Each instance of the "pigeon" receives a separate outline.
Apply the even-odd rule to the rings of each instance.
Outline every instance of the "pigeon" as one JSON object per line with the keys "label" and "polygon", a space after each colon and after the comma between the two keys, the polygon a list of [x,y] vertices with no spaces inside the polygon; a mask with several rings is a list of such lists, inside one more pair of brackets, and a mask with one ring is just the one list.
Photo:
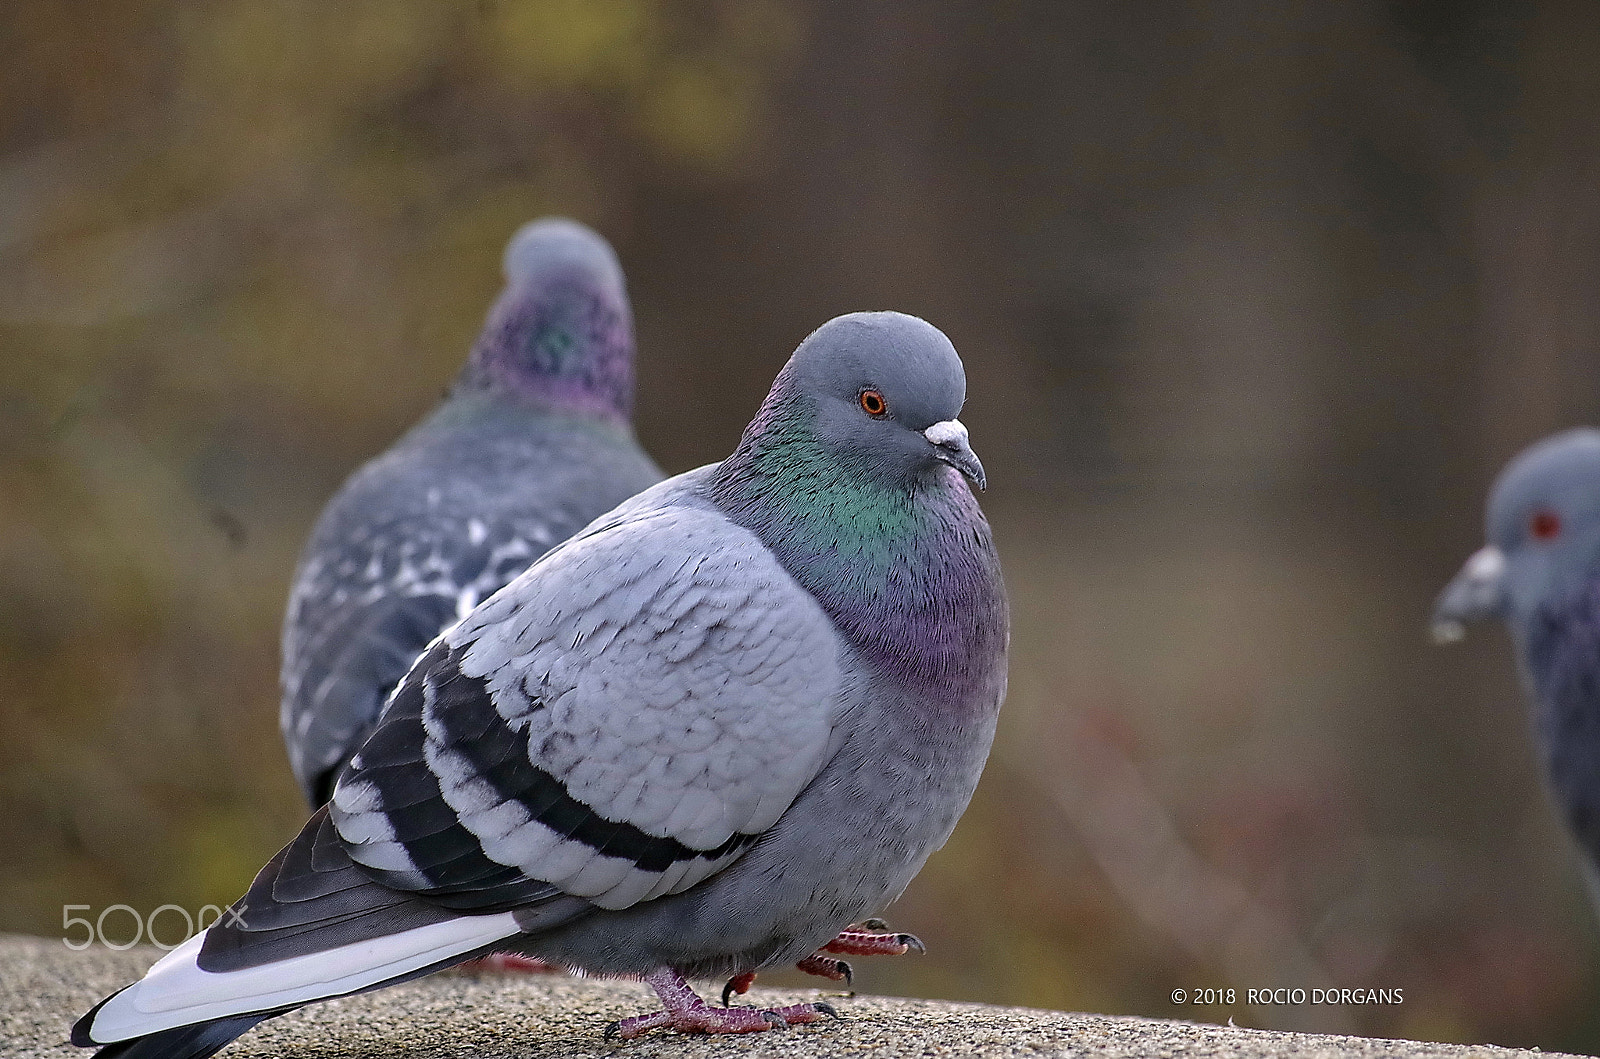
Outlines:
{"label": "pigeon", "polygon": [[260,1021],[309,1003],[401,982],[492,951],[511,951],[591,975],[642,978],[663,1007],[608,1026],[608,1034],[628,1039],[657,1028],[709,1033],[748,1032],[820,1020],[831,1006],[711,1007],[685,980],[729,977],[732,993],[757,969],[806,959],[859,931],[840,931],[896,898],[957,825],[987,759],[1005,687],[1010,616],[998,556],[972,489],[986,479],[958,416],[966,393],[962,361],[941,331],[915,317],[889,312],[840,316],[811,333],[792,355],[730,457],[659,483],[592,522],[439,636],[409,670],[331,796],[221,920],[163,957],[142,979],[98,1003],[73,1026],[72,1041],[109,1057],[206,1057]]}
{"label": "pigeon", "polygon": [[503,258],[506,284],[454,386],[437,409],[386,452],[359,469],[328,503],[309,539],[294,579],[283,630],[280,725],[295,777],[313,809],[327,801],[339,771],[371,732],[382,705],[412,663],[436,636],[531,565],[541,554],[664,475],[636,443],[631,427],[634,339],[622,272],[610,245],[592,229],[553,217],[527,224],[511,240]]}
{"label": "pigeon", "polygon": [[1492,487],[1487,504],[1485,546],[1471,556],[1438,598],[1433,617],[1433,635],[1443,643],[1461,639],[1468,621],[1492,617],[1504,621],[1518,654],[1524,686],[1531,700],[1535,742],[1555,804],[1582,853],[1581,861],[1591,897],[1600,910],[1600,430],[1580,428],[1553,435],[1527,448],[1506,466]]}

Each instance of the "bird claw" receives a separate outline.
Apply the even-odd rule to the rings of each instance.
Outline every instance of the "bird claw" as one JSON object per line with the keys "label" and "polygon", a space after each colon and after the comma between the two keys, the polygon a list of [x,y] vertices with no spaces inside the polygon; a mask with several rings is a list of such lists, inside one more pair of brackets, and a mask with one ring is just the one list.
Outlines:
{"label": "bird claw", "polygon": [[802,972],[834,981],[844,981],[847,986],[853,984],[852,968],[847,961],[828,958],[817,953],[796,962],[796,967]]}
{"label": "bird claw", "polygon": [[843,1022],[842,1017],[832,1005],[822,1001],[802,1003],[769,1010],[768,1014],[776,1015],[786,1026],[791,1026],[819,1022],[824,1015]]}
{"label": "bird claw", "polygon": [[888,932],[879,928],[888,926],[882,919],[871,919],[843,930],[831,941],[824,945],[821,951],[835,954],[864,956],[873,955],[900,955],[911,950],[925,955],[927,947],[913,934]]}
{"label": "bird claw", "polygon": [[719,1034],[761,1032],[818,1021],[824,1016],[841,1019],[836,1010],[824,1001],[769,1009],[742,1006],[717,1009],[702,1004],[673,1012],[665,1010],[612,1022],[605,1027],[604,1036],[605,1040],[632,1039],[657,1028],[670,1028],[681,1033]]}
{"label": "bird claw", "polygon": [[727,982],[722,991],[721,998],[722,1006],[728,1008],[732,994],[744,995],[748,991],[756,976],[756,972],[745,972],[734,976]]}
{"label": "bird claw", "polygon": [[[619,1020],[605,1026],[605,1039],[631,1039],[657,1028],[671,1028],[678,1032],[715,1034],[757,1032],[818,1021],[825,1016],[840,1018],[832,1006],[822,1002],[805,1003],[770,1009],[763,1009],[745,1006],[716,1008],[708,1006],[677,973],[669,969],[662,969],[645,976],[645,980],[657,993],[663,1004],[663,1010]],[[733,977],[724,991],[725,1002],[741,983],[746,989],[755,974],[748,972]]]}

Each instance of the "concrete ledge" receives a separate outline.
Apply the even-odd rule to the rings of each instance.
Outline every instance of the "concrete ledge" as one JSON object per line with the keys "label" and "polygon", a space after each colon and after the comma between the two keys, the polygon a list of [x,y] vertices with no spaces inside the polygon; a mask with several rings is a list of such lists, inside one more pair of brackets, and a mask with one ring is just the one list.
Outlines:
{"label": "concrete ledge", "polygon": [[[438,1059],[445,1057],[618,1057],[802,1057],[820,1059],[861,1054],[890,1057],[972,1056],[1175,1057],[1420,1057],[1502,1059],[1513,1056],[1549,1058],[1553,1053],[1250,1030],[1163,1020],[1100,1016],[860,995],[836,1002],[846,1020],[757,1035],[710,1038],[655,1034],[630,1042],[606,1042],[601,1035],[606,1022],[653,1008],[653,996],[643,984],[550,976],[445,974],[375,993],[321,1004],[265,1023],[223,1051],[223,1059],[278,1056],[330,1059]],[[63,1044],[71,1021],[102,996],[136,977],[160,954],[153,949],[68,951],[60,940],[0,935],[0,1055],[85,1058],[89,1053]],[[828,994],[755,989],[750,996],[769,1005]]]}

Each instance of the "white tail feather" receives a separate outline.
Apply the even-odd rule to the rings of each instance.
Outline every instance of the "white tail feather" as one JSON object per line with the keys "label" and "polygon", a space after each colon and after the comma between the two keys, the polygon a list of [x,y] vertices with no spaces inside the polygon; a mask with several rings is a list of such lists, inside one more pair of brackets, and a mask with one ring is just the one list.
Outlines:
{"label": "white tail feather", "polygon": [[236,1015],[275,1010],[354,992],[473,950],[520,932],[513,914],[509,912],[492,915],[464,917],[379,938],[219,974],[202,970],[196,962],[205,934],[198,934],[154,964],[142,979],[110,998],[95,1015],[89,1033],[96,1043],[111,1043],[173,1028]]}

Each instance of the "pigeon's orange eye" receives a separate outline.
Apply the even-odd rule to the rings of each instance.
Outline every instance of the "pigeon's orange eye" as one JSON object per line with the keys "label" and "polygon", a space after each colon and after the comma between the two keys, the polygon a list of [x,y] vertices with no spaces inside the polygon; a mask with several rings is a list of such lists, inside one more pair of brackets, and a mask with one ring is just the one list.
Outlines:
{"label": "pigeon's orange eye", "polygon": [[1542,509],[1535,512],[1531,517],[1529,523],[1529,534],[1534,540],[1545,541],[1553,540],[1560,534],[1561,528],[1560,516],[1554,511],[1547,509]]}
{"label": "pigeon's orange eye", "polygon": [[878,390],[868,388],[861,391],[858,398],[860,405],[865,412],[874,417],[881,417],[888,412],[886,400]]}

